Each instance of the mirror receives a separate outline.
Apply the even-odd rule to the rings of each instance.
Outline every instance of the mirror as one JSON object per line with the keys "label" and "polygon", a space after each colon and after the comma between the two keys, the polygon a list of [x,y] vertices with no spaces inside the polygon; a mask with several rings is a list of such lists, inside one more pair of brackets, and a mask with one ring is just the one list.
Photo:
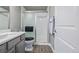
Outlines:
{"label": "mirror", "polygon": [[7,6],[0,6],[0,30],[4,30],[9,29],[9,7]]}

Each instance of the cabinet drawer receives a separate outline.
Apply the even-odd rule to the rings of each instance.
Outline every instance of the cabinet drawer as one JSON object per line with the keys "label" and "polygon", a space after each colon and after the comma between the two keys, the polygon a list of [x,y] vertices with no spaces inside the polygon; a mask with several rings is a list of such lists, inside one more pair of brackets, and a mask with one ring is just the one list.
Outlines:
{"label": "cabinet drawer", "polygon": [[15,46],[20,40],[20,37],[19,37],[17,38],[16,38],[8,42],[8,50]]}
{"label": "cabinet drawer", "polygon": [[15,53],[15,47],[12,48],[12,49],[7,52],[9,53]]}
{"label": "cabinet drawer", "polygon": [[25,34],[24,34],[22,35],[21,36],[21,40],[25,40]]}
{"label": "cabinet drawer", "polygon": [[0,45],[0,53],[6,53],[7,49],[6,51],[6,43],[2,45]]}

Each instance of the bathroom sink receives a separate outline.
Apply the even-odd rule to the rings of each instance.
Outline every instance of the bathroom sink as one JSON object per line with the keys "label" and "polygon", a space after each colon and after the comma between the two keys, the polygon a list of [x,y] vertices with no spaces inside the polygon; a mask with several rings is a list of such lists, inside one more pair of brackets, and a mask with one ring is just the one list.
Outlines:
{"label": "bathroom sink", "polygon": [[15,32],[7,32],[9,33],[5,33],[8,35],[15,35]]}
{"label": "bathroom sink", "polygon": [[4,39],[9,35],[6,34],[0,34],[0,39]]}

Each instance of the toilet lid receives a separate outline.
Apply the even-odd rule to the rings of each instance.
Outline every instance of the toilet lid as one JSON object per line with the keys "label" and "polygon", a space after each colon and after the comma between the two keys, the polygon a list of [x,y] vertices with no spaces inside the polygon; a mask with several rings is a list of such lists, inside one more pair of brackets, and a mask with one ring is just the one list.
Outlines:
{"label": "toilet lid", "polygon": [[34,38],[32,37],[26,37],[25,40],[28,41],[34,40]]}

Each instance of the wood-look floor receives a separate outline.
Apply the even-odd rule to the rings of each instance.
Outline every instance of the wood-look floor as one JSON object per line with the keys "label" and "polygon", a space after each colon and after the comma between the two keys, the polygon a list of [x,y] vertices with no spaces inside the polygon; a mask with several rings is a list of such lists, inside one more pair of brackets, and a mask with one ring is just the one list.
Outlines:
{"label": "wood-look floor", "polygon": [[52,49],[47,45],[34,45],[33,48],[33,53],[53,53]]}

